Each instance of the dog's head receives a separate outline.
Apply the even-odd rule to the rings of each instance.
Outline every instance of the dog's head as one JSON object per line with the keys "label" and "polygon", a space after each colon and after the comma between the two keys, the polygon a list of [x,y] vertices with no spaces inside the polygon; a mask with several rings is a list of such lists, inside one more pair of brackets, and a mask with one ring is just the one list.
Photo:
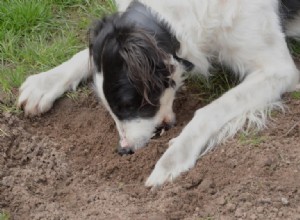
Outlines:
{"label": "dog's head", "polygon": [[108,109],[116,124],[120,137],[120,153],[129,153],[140,147],[144,146],[151,138],[159,133],[164,129],[171,127],[175,122],[175,116],[172,109],[176,89],[182,84],[182,69],[177,60],[173,59],[173,55],[167,52],[159,45],[164,42],[158,42],[154,35],[147,31],[125,20],[117,14],[98,21],[90,32],[90,51],[96,71],[95,78],[96,90],[106,108]]}

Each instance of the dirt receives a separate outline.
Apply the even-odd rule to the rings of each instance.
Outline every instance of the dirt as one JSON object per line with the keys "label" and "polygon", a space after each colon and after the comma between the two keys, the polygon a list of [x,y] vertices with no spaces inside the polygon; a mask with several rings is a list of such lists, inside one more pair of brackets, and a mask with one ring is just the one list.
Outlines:
{"label": "dirt", "polygon": [[293,219],[300,219],[300,100],[292,99],[288,94],[284,99],[289,109],[284,114],[275,112],[268,128],[256,135],[247,137],[239,134],[198,160],[195,167],[174,181],[154,190],[145,187],[144,183],[157,161],[166,149],[168,140],[176,136],[192,117],[195,110],[203,105],[197,94],[183,92],[178,95],[175,106],[177,117],[177,126],[164,134],[161,138],[152,141],[144,148],[129,156],[119,156],[116,151],[118,135],[113,122],[109,115],[92,94],[82,95],[76,100],[65,97],[56,102],[54,108],[42,117],[26,118],[7,113],[0,115],[0,209],[11,213],[11,219],[21,220],[48,219],[148,219],[152,220],[175,219]]}

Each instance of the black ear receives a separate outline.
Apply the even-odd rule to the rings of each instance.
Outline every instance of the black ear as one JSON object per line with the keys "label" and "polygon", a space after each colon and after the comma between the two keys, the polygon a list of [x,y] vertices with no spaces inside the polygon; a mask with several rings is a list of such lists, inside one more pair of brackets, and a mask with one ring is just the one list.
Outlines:
{"label": "black ear", "polygon": [[122,34],[119,34],[118,39],[119,44],[120,42],[120,50],[119,52],[122,58],[125,62],[128,69],[128,78],[147,102],[151,104],[150,97],[154,91],[159,92],[163,90],[170,85],[170,75],[173,69],[171,65],[169,64],[170,60],[170,55],[165,52],[160,48],[158,47],[157,42],[154,37],[143,30],[141,30],[134,28],[130,28],[132,29],[122,31]]}
{"label": "black ear", "polygon": [[90,57],[92,57],[96,66],[98,71],[100,72],[101,70],[101,60],[103,49],[105,45],[106,40],[110,38],[113,35],[115,27],[114,26],[115,21],[119,18],[119,14],[115,14],[103,18],[103,19],[95,21],[91,28],[90,28],[88,33],[89,35],[89,51]]}

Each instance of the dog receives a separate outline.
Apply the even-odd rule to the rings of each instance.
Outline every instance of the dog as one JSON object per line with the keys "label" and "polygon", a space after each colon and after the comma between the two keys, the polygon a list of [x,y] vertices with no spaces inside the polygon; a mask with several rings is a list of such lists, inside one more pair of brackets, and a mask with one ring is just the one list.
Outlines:
{"label": "dog", "polygon": [[259,128],[265,127],[266,117],[269,111],[280,105],[281,94],[294,90],[299,82],[299,72],[288,49],[286,37],[300,37],[300,4],[298,0],[166,0],[117,0],[118,13],[107,16],[95,22],[90,31],[89,47],[73,56],[71,59],[48,71],[29,76],[20,88],[18,106],[22,107],[26,115],[38,115],[49,110],[56,99],[69,89],[75,90],[79,83],[86,78],[93,77],[96,92],[114,120],[120,137],[119,154],[129,154],[142,147],[154,136],[174,125],[175,117],[172,107],[176,92],[183,84],[186,73],[208,75],[212,62],[217,61],[233,70],[240,80],[239,84],[208,105],[196,111],[192,119],[177,137],[169,141],[169,147],[156,164],[154,169],[145,184],[149,187],[155,187],[172,180],[193,167],[199,157],[227,138],[232,136],[239,130],[253,124]]}

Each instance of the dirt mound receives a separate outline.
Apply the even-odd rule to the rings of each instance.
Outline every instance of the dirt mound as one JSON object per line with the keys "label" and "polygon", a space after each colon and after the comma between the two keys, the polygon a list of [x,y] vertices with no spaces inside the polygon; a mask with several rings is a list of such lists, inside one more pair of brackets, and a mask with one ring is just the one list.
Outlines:
{"label": "dirt mound", "polygon": [[300,219],[300,101],[285,98],[290,110],[284,114],[276,113],[270,128],[253,137],[237,136],[200,159],[194,169],[174,181],[154,191],[144,187],[144,182],[159,158],[167,148],[167,142],[178,134],[183,127],[191,118],[195,110],[201,106],[201,101],[196,95],[181,93],[176,101],[177,126],[158,139],[151,141],[148,146],[138,151],[133,155],[120,157],[116,152],[118,137],[113,121],[93,95],[83,96],[77,100],[66,98],[59,100],[51,111],[44,116],[29,119],[8,114],[0,115],[0,209],[9,211],[13,219],[173,219],[197,219],[201,218],[224,219]]}

